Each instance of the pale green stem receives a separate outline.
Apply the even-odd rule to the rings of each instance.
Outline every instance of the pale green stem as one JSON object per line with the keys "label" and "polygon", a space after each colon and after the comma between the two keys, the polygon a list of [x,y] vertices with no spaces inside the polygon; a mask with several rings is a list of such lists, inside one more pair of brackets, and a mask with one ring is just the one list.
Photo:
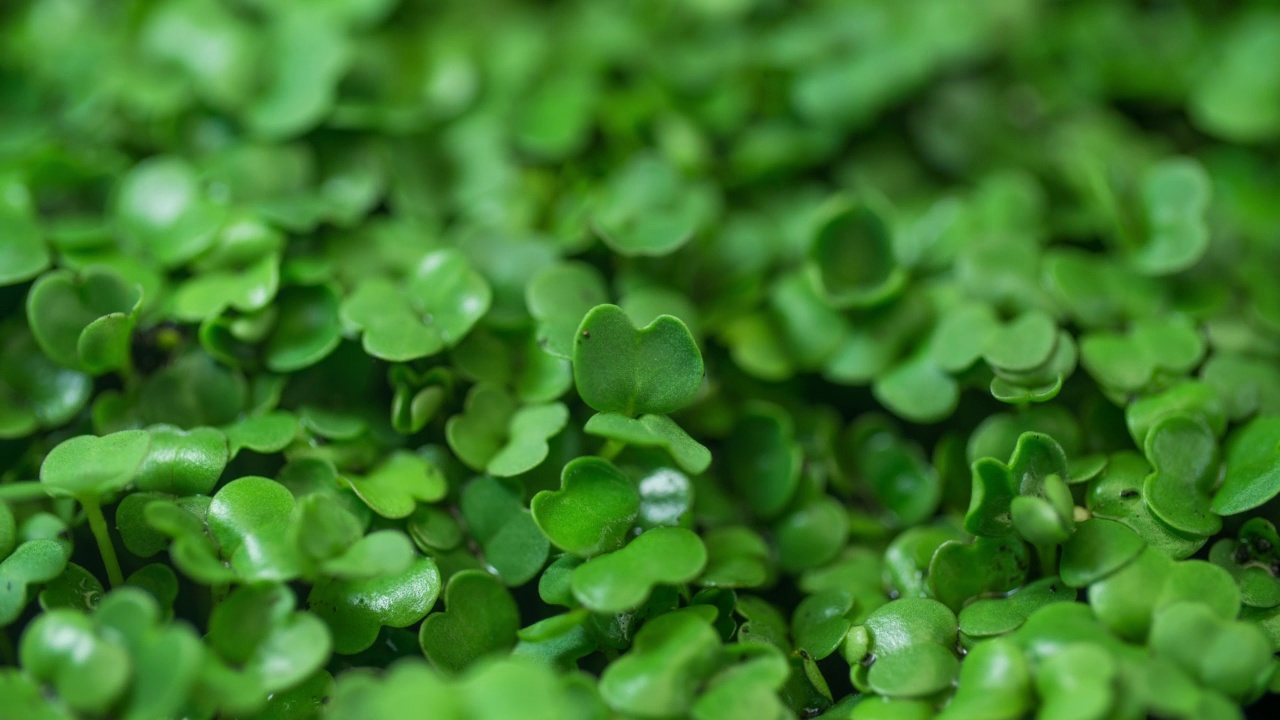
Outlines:
{"label": "pale green stem", "polygon": [[108,527],[100,505],[97,499],[81,498],[80,501],[83,507],[91,529],[99,548],[106,570],[110,586],[114,588],[124,585],[124,580],[115,550],[111,540]]}
{"label": "pale green stem", "polygon": [[626,444],[615,439],[611,439],[607,441],[598,454],[598,456],[606,460],[611,460],[617,456],[626,446]]}

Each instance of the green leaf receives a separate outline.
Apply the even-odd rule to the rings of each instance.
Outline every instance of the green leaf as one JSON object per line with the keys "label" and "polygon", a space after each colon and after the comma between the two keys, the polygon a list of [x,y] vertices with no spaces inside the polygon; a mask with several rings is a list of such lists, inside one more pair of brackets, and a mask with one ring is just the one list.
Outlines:
{"label": "green leaf", "polygon": [[1217,482],[1219,465],[1217,444],[1210,429],[1200,420],[1183,416],[1170,416],[1158,422],[1148,434],[1145,446],[1146,454],[1154,469],[1143,484],[1143,496],[1152,513],[1176,530],[1195,535],[1213,535],[1221,529],[1223,520],[1210,509],[1213,484]]}
{"label": "green leaf", "polygon": [[328,579],[322,580],[313,586],[308,597],[308,608],[327,624],[332,635],[334,652],[347,655],[359,652],[374,644],[381,627],[403,628],[420,621],[433,607],[440,592],[441,578],[435,562],[428,558],[417,558],[410,567],[400,573],[373,578],[352,580]]}
{"label": "green leaf", "polygon": [[1111,575],[1135,559],[1146,548],[1146,543],[1133,531],[1121,523],[1101,518],[1094,518],[1078,525],[1070,539],[1063,544],[1060,571],[1062,581],[1071,588],[1083,588]]}
{"label": "green leaf", "polygon": [[1130,258],[1134,268],[1145,275],[1167,275],[1184,270],[1194,265],[1208,249],[1210,236],[1205,216],[1210,203],[1212,186],[1209,175],[1197,160],[1186,157],[1174,157],[1161,160],[1150,167],[1143,176],[1142,193],[1147,229],[1147,242]]}
{"label": "green leaf", "polygon": [[518,408],[516,402],[502,387],[489,383],[479,383],[468,394],[463,413],[450,418],[446,425],[446,437],[450,446],[463,462],[473,469],[486,471],[491,475],[506,477],[521,474],[539,465],[549,454],[548,440],[563,429],[568,419],[568,409],[561,403],[533,405]]}
{"label": "green leaf", "polygon": [[445,611],[432,613],[422,624],[419,634],[419,641],[425,654],[435,667],[450,672],[460,672],[486,656],[505,651],[513,647],[520,624],[519,613],[515,601],[499,579],[484,571],[462,571],[450,578],[444,596]]}
{"label": "green leaf", "polygon": [[891,229],[885,219],[864,203],[846,200],[838,201],[818,229],[809,249],[810,266],[823,292],[835,306],[844,308],[874,305],[884,302],[900,292],[906,282],[906,273],[896,262]]}
{"label": "green leaf", "polygon": [[27,300],[27,318],[33,335],[45,354],[60,365],[95,375],[127,367],[130,362],[130,337],[142,296],[140,288],[130,284],[114,272],[105,268],[92,268],[78,275],[64,269],[43,274],[31,288]]}
{"label": "green leaf", "polygon": [[701,573],[708,561],[704,543],[691,531],[681,528],[658,527],[645,532],[620,550],[598,556],[575,569],[572,576],[573,595],[586,607],[596,612],[617,613],[635,609],[644,603],[656,585],[675,585],[690,582]]}
{"label": "green leaf", "polygon": [[612,305],[600,305],[590,311],[579,326],[573,354],[574,378],[579,394],[588,405],[600,412],[616,412],[630,416],[641,414],[668,414],[691,403],[701,385],[704,371],[701,353],[685,325],[675,317],[662,316],[638,331],[621,309]]}
{"label": "green leaf", "polygon": [[[41,227],[31,212],[0,199],[0,238],[4,239],[0,244],[0,287],[24,282],[38,275],[48,267],[51,260],[51,254],[42,235]],[[0,178],[0,196],[15,191],[25,195],[27,190],[24,186],[11,184],[6,178]]]}
{"label": "green leaf", "polygon": [[281,483],[262,477],[250,476],[231,481],[218,490],[209,506],[207,520],[209,533],[217,541],[222,557],[228,560],[232,569],[245,580],[290,580],[299,573],[297,552],[288,536],[290,527],[295,520],[295,498]]}
{"label": "green leaf", "polygon": [[959,628],[966,639],[980,639],[1004,635],[1018,629],[1041,608],[1057,603],[1073,603],[1078,593],[1057,578],[1049,577],[1029,583],[1005,597],[978,599],[964,607],[958,615]]}
{"label": "green leaf", "polygon": [[987,718],[991,720],[1015,720],[1025,715],[1034,705],[1031,669],[1022,651],[1014,642],[1004,639],[994,639],[977,645],[968,653],[961,668],[956,694],[938,716],[939,720],[959,720],[967,718]]}
{"label": "green leaf", "polygon": [[1039,716],[1048,720],[1103,717],[1117,700],[1112,689],[1113,679],[1117,672],[1116,663],[1106,650],[1096,645],[1082,643],[1068,646],[1046,659],[1036,675],[1036,689],[1043,703]]}
{"label": "green leaf", "polygon": [[297,437],[299,429],[298,419],[293,415],[284,411],[274,410],[263,414],[245,417],[224,428],[232,457],[237,456],[242,449],[248,449],[258,453],[269,454],[283,450]]}
{"label": "green leaf", "polygon": [[684,181],[677,169],[660,157],[649,155],[636,155],[608,181],[593,207],[592,222],[595,230],[613,250],[625,256],[663,256],[675,251],[692,239],[693,235],[715,210],[716,198],[709,188]]}
{"label": "green leaf", "polygon": [[392,519],[406,518],[413,514],[418,502],[436,502],[444,498],[448,489],[444,474],[426,459],[405,451],[395,451],[364,477],[350,474],[343,476],[344,481],[367,506],[380,516]]}
{"label": "green leaf", "polygon": [[77,712],[104,713],[123,695],[128,685],[132,670],[129,655],[124,649],[101,638],[95,630],[93,620],[73,610],[55,610],[40,615],[23,634],[19,649],[23,667],[35,678],[52,686],[61,700]]}
{"label": "green leaf", "polygon": [[944,372],[924,353],[919,354],[898,364],[886,372],[877,376],[872,386],[872,391],[877,401],[899,417],[917,423],[931,423],[940,421],[951,415],[956,409],[959,397],[959,386],[948,374]]}
{"label": "green leaf", "polygon": [[1033,370],[1048,361],[1054,351],[1058,338],[1058,328],[1052,317],[1040,311],[1029,311],[1019,316],[1004,326],[989,334],[983,348],[983,357],[992,367],[1011,372],[1027,372]]}
{"label": "green leaf", "polygon": [[535,577],[547,560],[550,548],[547,538],[537,526],[523,501],[524,491],[518,480],[481,476],[470,481],[463,487],[460,502],[460,509],[473,537],[479,544],[489,565],[493,567],[508,586],[520,586]]}
{"label": "green leaf", "polygon": [[538,321],[537,341],[545,351],[562,358],[571,358],[578,328],[584,316],[594,307],[608,302],[609,296],[605,281],[593,266],[577,262],[566,262],[544,268],[532,278],[526,288],[525,297],[530,314]]}
{"label": "green leaf", "polygon": [[543,491],[534,496],[530,505],[534,521],[554,546],[578,556],[586,558],[616,550],[623,545],[640,509],[640,495],[632,481],[606,460],[590,457],[580,457],[566,464],[561,474],[561,489],[557,491]]}
{"label": "green leaf", "polygon": [[854,609],[854,598],[846,591],[836,587],[805,597],[797,606],[791,622],[792,632],[797,647],[805,651],[816,660],[821,660],[831,654],[840,646],[853,623],[850,618]]}
{"label": "green leaf", "polygon": [[275,373],[293,372],[317,363],[336,348],[341,338],[341,326],[339,320],[339,298],[333,289],[323,285],[286,288],[279,293],[273,306],[278,314],[275,325],[265,345],[266,367]]}
{"label": "green leaf", "polygon": [[269,584],[241,587],[216,606],[210,614],[208,642],[225,661],[237,667],[255,680],[265,693],[275,693],[296,686],[322,666],[329,656],[331,642],[327,626],[313,615],[294,611],[295,597],[286,586]]}
{"label": "green leaf", "polygon": [[712,461],[711,452],[666,415],[643,415],[638,418],[631,418],[618,413],[597,413],[588,420],[583,429],[587,434],[601,437],[640,447],[658,447],[664,449],[684,471],[694,474],[703,473]]}
{"label": "green leaf", "polygon": [[114,217],[128,240],[136,250],[152,257],[165,267],[181,266],[211,247],[226,215],[226,209],[209,201],[195,170],[187,160],[172,156],[159,156],[150,158],[134,166],[121,182],[115,200]]}
{"label": "green leaf", "polygon": [[1147,544],[1174,558],[1184,558],[1193,554],[1203,546],[1207,539],[1203,536],[1191,535],[1175,530],[1151,512],[1143,497],[1143,489],[1146,478],[1151,474],[1151,468],[1147,461],[1135,452],[1113,454],[1102,474],[1090,482],[1086,498],[1086,506],[1095,517],[1111,519],[1122,523],[1139,535]]}
{"label": "green leaf", "polygon": [[698,685],[714,669],[720,650],[719,637],[703,615],[690,608],[662,615],[645,624],[637,634],[630,650],[627,654],[607,667],[600,680],[600,692],[608,706],[617,712],[644,717],[663,717],[684,715],[694,700]]}
{"label": "green leaf", "polygon": [[212,491],[226,466],[229,458],[228,439],[223,432],[214,428],[203,427],[185,431],[170,425],[156,425],[147,429],[150,440],[146,455],[136,472],[135,482],[138,489],[144,491],[162,492],[180,496],[206,494]]}
{"label": "green leaf", "polygon": [[928,565],[927,578],[930,595],[957,612],[971,598],[988,594],[1009,592],[1023,585],[1031,564],[1030,553],[1026,544],[1015,537],[978,537],[971,544],[951,540],[940,545]]}
{"label": "green leaf", "polygon": [[953,684],[959,671],[960,664],[954,653],[957,629],[956,617],[945,606],[933,600],[921,598],[905,598],[879,608],[868,617],[864,625],[856,626],[851,632],[844,649],[846,660],[855,665],[852,676],[855,687],[893,698],[910,698],[927,696]]}
{"label": "green leaf", "polygon": [[51,450],[40,467],[40,481],[50,490],[78,497],[96,498],[109,496],[122,490],[134,481],[147,458],[151,442],[151,435],[145,431],[129,430],[98,437],[87,435],[78,436],[62,442]]}
{"label": "green leaf", "polygon": [[84,612],[90,612],[96,609],[104,594],[104,590],[100,581],[86,569],[73,563],[68,563],[62,573],[51,581],[40,591],[38,598],[41,608],[46,611],[58,608],[66,608]]}
{"label": "green leaf", "polygon": [[756,515],[765,518],[775,517],[784,510],[798,487],[803,456],[801,448],[795,440],[794,422],[786,411],[775,405],[759,403],[748,406],[738,418],[726,449],[729,475],[738,493]]}
{"label": "green leaf", "polygon": [[703,536],[708,558],[706,567],[697,581],[701,586],[723,588],[751,588],[763,586],[773,573],[769,547],[761,537],[747,527],[735,526],[709,530]]}
{"label": "green leaf", "polygon": [[0,564],[0,627],[7,626],[18,618],[29,601],[29,585],[47,582],[56,578],[63,572],[70,554],[68,543],[50,539],[32,539],[19,544]]}
{"label": "green leaf", "polygon": [[1214,493],[1211,505],[1212,511],[1219,515],[1233,515],[1261,506],[1280,493],[1280,418],[1267,416],[1255,418],[1232,434],[1227,443],[1225,475],[1222,484]]}

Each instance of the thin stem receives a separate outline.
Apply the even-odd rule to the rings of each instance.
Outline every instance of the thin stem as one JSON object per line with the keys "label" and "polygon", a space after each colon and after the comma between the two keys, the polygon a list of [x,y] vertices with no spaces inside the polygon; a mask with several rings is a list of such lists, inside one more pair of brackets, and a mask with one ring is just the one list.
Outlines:
{"label": "thin stem", "polygon": [[97,499],[81,498],[80,501],[83,507],[91,529],[99,548],[106,570],[110,586],[114,588],[124,585],[124,579],[102,510]]}
{"label": "thin stem", "polygon": [[612,460],[626,447],[626,443],[620,441],[615,439],[609,439],[601,449],[598,456],[606,460]]}
{"label": "thin stem", "polygon": [[0,500],[6,500],[12,502],[20,502],[48,498],[49,496],[43,484],[37,481],[21,481],[10,483],[0,484]]}

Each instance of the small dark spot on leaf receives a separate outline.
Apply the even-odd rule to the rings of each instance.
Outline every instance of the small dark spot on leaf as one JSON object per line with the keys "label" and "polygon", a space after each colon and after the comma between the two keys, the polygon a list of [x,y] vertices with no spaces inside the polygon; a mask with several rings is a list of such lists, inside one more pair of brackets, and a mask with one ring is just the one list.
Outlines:
{"label": "small dark spot on leaf", "polygon": [[1234,559],[1239,564],[1243,564],[1249,561],[1250,555],[1248,551],[1244,545],[1240,545],[1234,553]]}
{"label": "small dark spot on leaf", "polygon": [[1273,549],[1271,543],[1264,538],[1256,538],[1253,544],[1256,552],[1261,553],[1268,553]]}
{"label": "small dark spot on leaf", "polygon": [[582,337],[586,339],[590,339],[590,334],[589,330],[583,330],[582,333]]}
{"label": "small dark spot on leaf", "polygon": [[1130,489],[1131,490],[1127,490],[1121,491],[1120,496],[1122,498],[1130,498],[1138,496],[1138,491]]}

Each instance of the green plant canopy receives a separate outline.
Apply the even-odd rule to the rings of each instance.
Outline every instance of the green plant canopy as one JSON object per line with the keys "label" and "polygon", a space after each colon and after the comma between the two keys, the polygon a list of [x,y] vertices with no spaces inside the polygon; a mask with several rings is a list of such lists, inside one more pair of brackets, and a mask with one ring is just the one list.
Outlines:
{"label": "green plant canopy", "polygon": [[1192,720],[1263,716],[1280,677],[1280,5],[1268,0],[1213,2],[999,0],[0,0],[0,720],[413,720],[1020,720]]}

